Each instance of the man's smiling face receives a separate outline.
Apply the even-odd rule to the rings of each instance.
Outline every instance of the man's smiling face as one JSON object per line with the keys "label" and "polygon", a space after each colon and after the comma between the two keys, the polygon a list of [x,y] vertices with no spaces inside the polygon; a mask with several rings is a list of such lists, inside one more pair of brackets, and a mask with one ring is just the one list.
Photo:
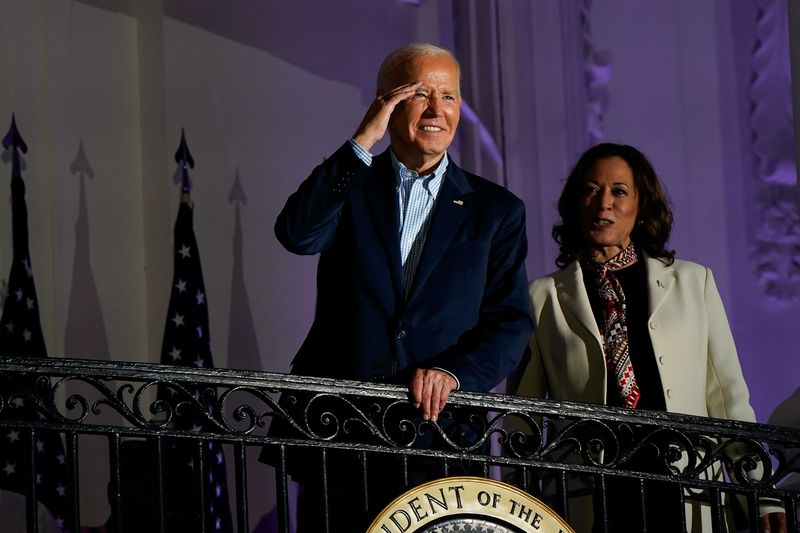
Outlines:
{"label": "man's smiling face", "polygon": [[398,105],[391,116],[389,127],[392,148],[400,161],[410,169],[426,174],[438,162],[453,140],[460,117],[459,71],[455,62],[447,55],[419,55],[398,69],[393,78],[394,86],[419,80],[421,85],[412,97]]}

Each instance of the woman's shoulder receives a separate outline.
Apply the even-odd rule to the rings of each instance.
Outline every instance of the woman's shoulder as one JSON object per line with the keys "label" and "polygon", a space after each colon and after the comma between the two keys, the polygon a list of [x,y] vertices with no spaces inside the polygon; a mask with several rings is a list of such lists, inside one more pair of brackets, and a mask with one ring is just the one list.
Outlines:
{"label": "woman's shoulder", "polygon": [[693,261],[687,260],[675,259],[671,265],[666,265],[658,259],[648,258],[647,266],[649,279],[663,275],[675,279],[682,286],[687,289],[691,287],[698,289],[711,285],[715,285],[714,277],[710,268],[705,265]]}
{"label": "woman's shoulder", "polygon": [[648,268],[672,269],[681,274],[688,274],[701,275],[705,276],[710,270],[707,266],[693,261],[680,259],[675,258],[672,264],[668,265],[659,259],[648,257]]}
{"label": "woman's shoulder", "polygon": [[550,291],[570,280],[575,279],[575,276],[580,273],[580,268],[577,262],[573,262],[560,269],[534,279],[529,282],[529,291],[532,295],[535,292]]}

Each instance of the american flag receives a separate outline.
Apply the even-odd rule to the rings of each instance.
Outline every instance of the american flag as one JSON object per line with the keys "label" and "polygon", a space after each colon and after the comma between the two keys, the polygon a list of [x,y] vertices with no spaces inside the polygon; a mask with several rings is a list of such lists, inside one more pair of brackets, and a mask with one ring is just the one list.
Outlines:
{"label": "american flag", "polygon": [[[13,256],[11,270],[2,299],[2,316],[0,320],[0,354],[8,356],[48,357],[39,316],[38,302],[30,257],[24,182],[21,173],[21,161],[19,151],[27,152],[27,147],[19,134],[13,117],[11,129],[2,144],[11,155],[12,167],[11,187]],[[59,528],[68,527],[69,489],[64,448],[58,432],[34,432],[36,491],[37,499],[47,507]],[[31,442],[30,433],[26,430],[11,428],[0,431],[0,488],[25,494]],[[25,394],[15,394],[8,390],[2,393],[3,400],[8,402],[7,410],[0,415],[5,419],[20,420],[35,420],[41,417]],[[49,384],[36,384],[32,381],[18,384],[32,392],[36,386],[40,396],[48,392]]]}
{"label": "american flag", "polygon": [[[186,166],[188,150],[182,137],[182,147],[179,152],[184,151],[179,162],[183,165],[184,179],[183,193],[174,229],[174,266],[171,293],[161,352],[161,364],[203,368],[214,368],[209,333],[208,310],[198,247],[193,228],[193,210],[190,199]],[[205,466],[204,493],[206,532],[233,531],[228,495],[226,470],[222,445],[218,442],[206,441],[203,446],[203,461]],[[183,462],[175,466],[176,470],[170,477],[187,480],[182,488],[190,487],[196,476],[196,446],[194,442],[172,441],[170,451]],[[198,431],[211,429],[198,413],[191,409],[176,418],[174,426],[178,429]],[[199,399],[213,417],[215,390],[193,386],[188,389],[194,397]],[[160,388],[159,397],[173,403],[185,399],[173,388],[166,385]],[[192,506],[193,498],[177,497],[176,501]],[[181,514],[181,509],[176,509],[168,500],[172,513]],[[196,509],[184,509],[191,516],[196,516]]]}

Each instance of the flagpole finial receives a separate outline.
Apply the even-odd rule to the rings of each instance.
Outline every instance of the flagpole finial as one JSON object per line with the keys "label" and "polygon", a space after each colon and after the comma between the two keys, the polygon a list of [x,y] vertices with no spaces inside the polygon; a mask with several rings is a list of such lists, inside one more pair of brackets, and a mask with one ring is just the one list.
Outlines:
{"label": "flagpole finial", "polygon": [[189,149],[186,141],[184,128],[182,128],[180,144],[175,154],[175,161],[180,165],[182,172],[181,189],[183,194],[189,194],[191,191],[191,182],[188,173],[188,168],[194,168],[195,163]]}
{"label": "flagpole finial", "polygon": [[23,153],[27,153],[28,149],[27,145],[21,136],[15,122],[15,115],[13,112],[11,125],[6,135],[2,141],[3,147],[15,151],[19,150]]}

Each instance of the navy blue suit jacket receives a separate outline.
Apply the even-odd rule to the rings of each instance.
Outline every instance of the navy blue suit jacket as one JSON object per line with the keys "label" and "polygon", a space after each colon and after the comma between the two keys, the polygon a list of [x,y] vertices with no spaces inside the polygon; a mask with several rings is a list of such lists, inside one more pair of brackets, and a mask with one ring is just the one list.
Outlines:
{"label": "navy blue suit jacket", "polygon": [[316,313],[311,329],[293,362],[292,373],[357,380],[382,380],[407,384],[414,369],[440,367],[458,376],[462,390],[488,391],[518,366],[533,328],[527,286],[525,259],[527,247],[524,204],[506,189],[461,169],[450,160],[433,212],[431,224],[410,293],[405,298],[402,287],[398,208],[395,178],[388,150],[374,158],[371,167],[364,164],[347,143],[316,168],[287,202],[277,220],[275,230],[280,243],[295,254],[319,254]]}

